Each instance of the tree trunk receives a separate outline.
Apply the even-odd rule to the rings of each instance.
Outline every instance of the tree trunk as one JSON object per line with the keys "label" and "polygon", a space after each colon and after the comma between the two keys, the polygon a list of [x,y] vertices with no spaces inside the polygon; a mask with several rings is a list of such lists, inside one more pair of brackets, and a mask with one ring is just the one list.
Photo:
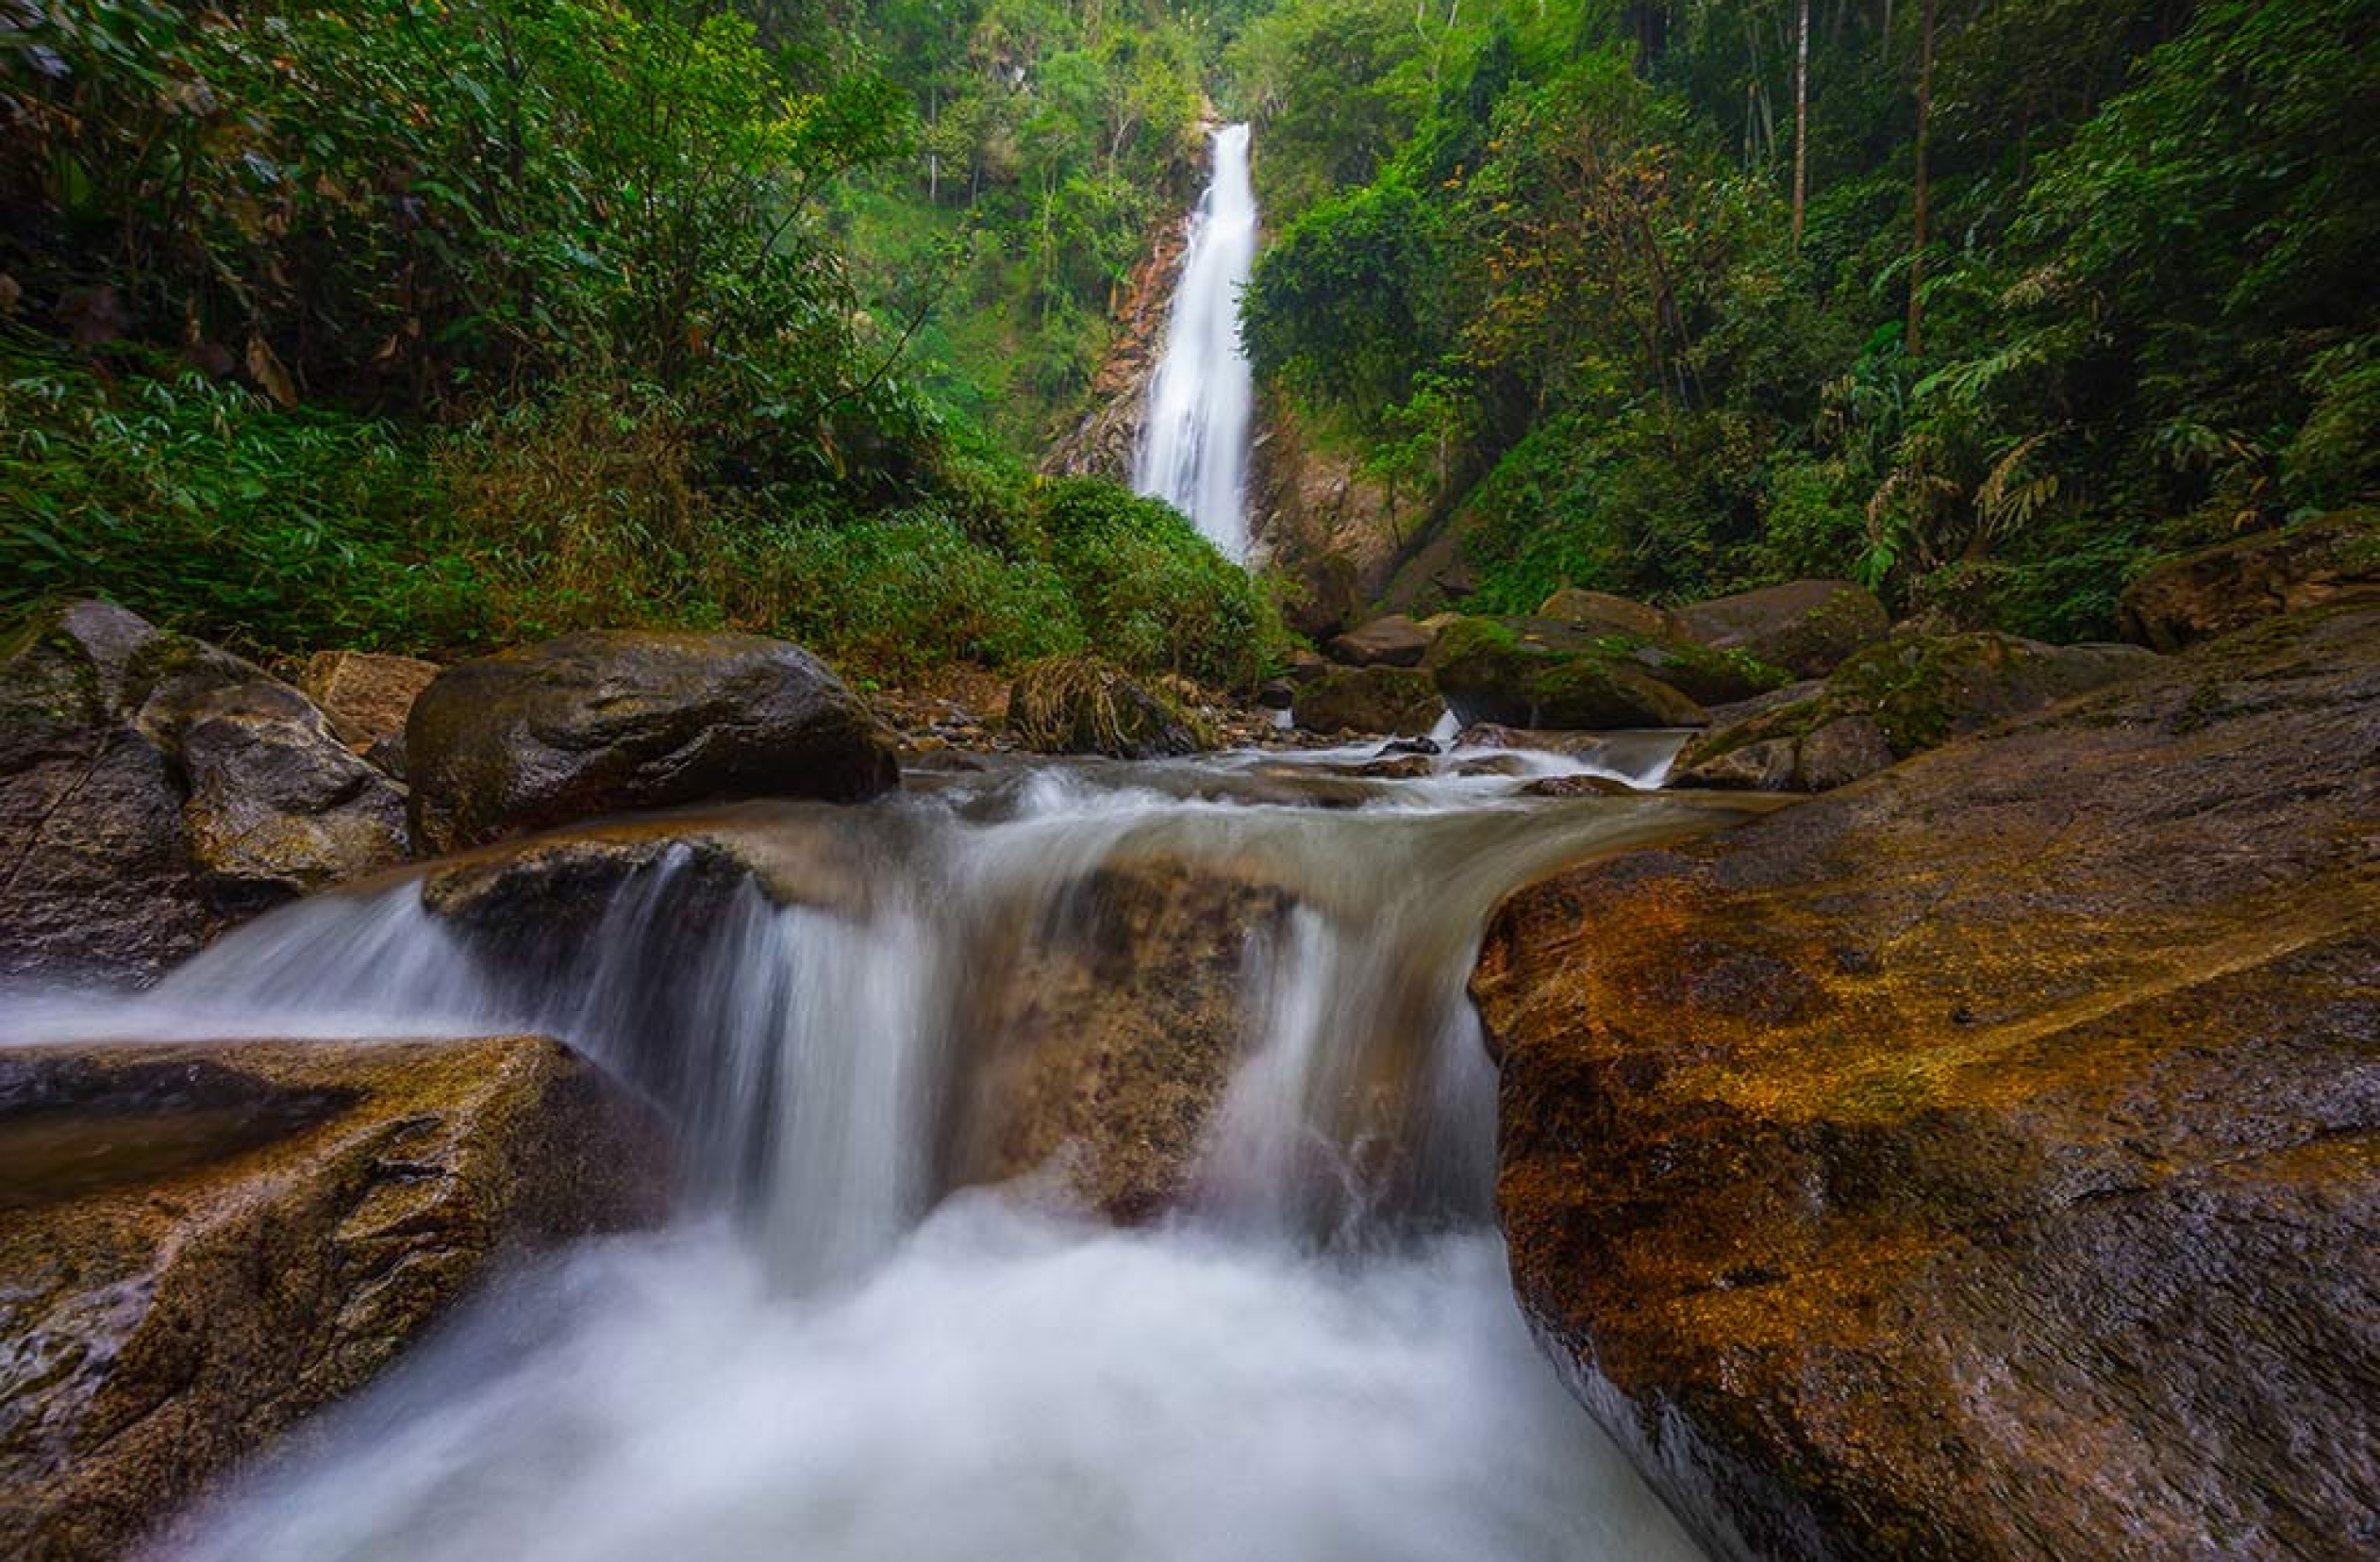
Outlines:
{"label": "tree trunk", "polygon": [[1925,0],[1921,22],[1921,46],[1917,93],[1918,117],[1915,148],[1913,242],[1909,269],[1909,287],[1905,352],[1913,358],[1921,353],[1923,268],[1928,233],[1928,175],[1927,161],[1930,128],[1931,91],[1937,0]]}
{"label": "tree trunk", "polygon": [[1810,29],[1810,0],[1799,0],[1795,94],[1795,143],[1791,230],[1793,247],[1798,251],[1802,242],[1807,192],[1808,74]]}

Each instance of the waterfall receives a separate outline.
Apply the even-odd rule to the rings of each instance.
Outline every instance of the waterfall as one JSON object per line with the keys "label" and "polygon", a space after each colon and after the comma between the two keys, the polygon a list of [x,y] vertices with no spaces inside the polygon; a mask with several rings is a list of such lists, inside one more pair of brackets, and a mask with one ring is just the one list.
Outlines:
{"label": "waterfall", "polygon": [[[681,845],[626,877],[587,924],[461,930],[428,911],[418,877],[298,903],[235,933],[147,993],[96,1005],[0,998],[0,1038],[558,1033],[661,1105],[680,1127],[692,1193],[671,1229],[579,1246],[516,1277],[308,1437],[191,1517],[160,1554],[198,1562],[822,1558],[1400,1558],[1419,1562],[1690,1562],[1701,1554],[1535,1354],[1512,1304],[1490,1214],[1494,1082],[1463,987],[1484,917],[1510,886],[1578,856],[1677,834],[1694,806],[1659,797],[1540,804],[1518,796],[1522,776],[1440,776],[1373,787],[1358,807],[1329,810],[1278,804],[1282,758],[1225,757],[1187,763],[1032,767],[949,776],[867,806],[754,803],[687,823],[786,853],[827,838],[860,889],[784,905],[748,883],[725,893]],[[1147,860],[1182,861],[1283,889],[1294,909],[1251,922],[1238,955],[1237,1053],[1184,1200],[1167,1221],[1124,1232],[1043,1204],[1029,1185],[973,1189],[952,1176],[952,1125],[984,1060],[985,984],[1009,975],[1014,943],[1087,919],[1104,950],[1102,872]]]}
{"label": "waterfall", "polygon": [[1245,482],[1254,390],[1252,373],[1240,341],[1238,307],[1256,258],[1257,218],[1249,163],[1249,127],[1243,124],[1223,126],[1212,134],[1213,173],[1193,215],[1161,356],[1152,382],[1134,486],[1140,492],[1165,500],[1190,517],[1204,536],[1235,559],[1246,554]]}

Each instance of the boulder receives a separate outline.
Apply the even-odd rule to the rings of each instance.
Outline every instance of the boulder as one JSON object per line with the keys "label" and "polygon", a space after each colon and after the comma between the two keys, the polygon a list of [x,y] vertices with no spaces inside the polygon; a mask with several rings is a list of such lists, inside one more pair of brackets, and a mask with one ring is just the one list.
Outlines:
{"label": "boulder", "polygon": [[261,679],[217,690],[192,703],[179,733],[181,761],[190,792],[182,809],[189,855],[211,901],[228,915],[247,915],[403,858],[408,853],[404,796],[379,770],[351,753],[332,737],[322,713],[295,690],[273,680]]}
{"label": "boulder", "polygon": [[1535,617],[1593,633],[1627,635],[1647,639],[1682,640],[1692,638],[1680,616],[1668,610],[1612,594],[1566,586],[1552,593],[1539,608]]}
{"label": "boulder", "polygon": [[1430,673],[1414,669],[1375,666],[1357,668],[1334,668],[1297,690],[1292,716],[1299,726],[1310,732],[1425,736],[1444,714],[1445,705]]}
{"label": "boulder", "polygon": [[899,784],[893,739],[867,708],[822,662],[791,642],[736,634],[591,631],[459,664],[442,673],[414,703],[405,732],[415,848],[434,855],[611,812],[757,797],[807,797],[847,802],[874,796]]}
{"label": "boulder", "polygon": [[1808,792],[1840,787],[1943,742],[2150,671],[2158,664],[2155,656],[2137,647],[2111,645],[2057,646],[1989,632],[1938,636],[1897,635],[1846,661],[1815,693],[1773,706],[1753,701],[1746,715],[1696,739],[1679,754],[1671,781],[1673,786]]}
{"label": "boulder", "polygon": [[1728,834],[1567,872],[1512,896],[1491,922],[1473,984],[1500,1064],[1500,1206],[1523,1311],[1589,1407],[1723,1556],[2004,1562],[2123,1556],[2237,1561],[2371,1554],[2380,1523],[2372,1412],[2380,1381],[2380,889],[2372,712],[2380,709],[2380,605],[2280,619],[2043,717],[1924,755],[1849,792],[1806,802]]}
{"label": "boulder", "polygon": [[1043,659],[1020,670],[1011,687],[1007,716],[1008,733],[1024,748],[1040,753],[1102,755],[1117,758],[1147,759],[1198,753],[1214,746],[1190,715],[1168,697],[1141,685],[1115,665],[1093,656],[1076,656]]}
{"label": "boulder", "polygon": [[2119,623],[2125,639],[2166,654],[2227,634],[2262,619],[2361,592],[2380,592],[2380,509],[2338,512],[2202,550],[2151,568],[2124,590],[2119,605]]}
{"label": "boulder", "polygon": [[414,701],[441,672],[438,664],[412,657],[351,651],[317,652],[307,661],[297,680],[297,687],[321,709],[340,741],[360,753],[393,736],[402,736]]}
{"label": "boulder", "polygon": [[367,1382],[462,1294],[495,1256],[525,1244],[658,1219],[669,1193],[669,1151],[658,1122],[556,1041],[508,1038],[455,1042],[147,1044],[0,1050],[0,1331],[11,1343],[0,1375],[0,1553],[25,1562],[82,1562],[119,1555],[219,1471],[247,1457],[295,1421]]}
{"label": "boulder", "polygon": [[1355,667],[1384,666],[1406,668],[1418,667],[1426,656],[1434,635],[1410,618],[1401,614],[1375,619],[1331,640],[1327,649],[1333,660]]}
{"label": "boulder", "polygon": [[[1638,656],[1651,644],[1657,658],[1676,651],[1665,642],[1639,642],[1624,637],[1597,637],[1543,621],[1463,618],[1445,626],[1426,663],[1444,702],[1466,726],[1485,723],[1509,726],[1586,729],[1695,726],[1705,721],[1703,706]],[[1681,661],[1701,660],[1691,652],[1674,652]]]}
{"label": "boulder", "polygon": [[341,748],[302,696],[249,663],[190,638],[159,631],[122,608],[87,601],[38,613],[0,651],[0,979],[148,981],[191,954],[228,922],[298,891],[371,870],[402,850],[392,793],[379,776]]}
{"label": "boulder", "polygon": [[1885,638],[1890,627],[1889,614],[1872,593],[1848,581],[1802,580],[1688,606],[1677,612],[1689,636],[1712,649],[1739,651],[1800,678],[1823,677],[1853,654]]}
{"label": "boulder", "polygon": [[963,1011],[971,1015],[969,1084],[955,1137],[954,1181],[959,1186],[1004,1181],[1038,1172],[1054,1178],[1070,1201],[1121,1221],[1144,1221],[1176,1204],[1189,1188],[1197,1155],[1239,1059],[1244,1009],[1240,965],[1252,942],[1274,938],[1295,903],[1290,891],[1251,867],[1153,855],[1114,858],[1082,875],[1045,919],[1012,918],[978,954],[973,990]]}

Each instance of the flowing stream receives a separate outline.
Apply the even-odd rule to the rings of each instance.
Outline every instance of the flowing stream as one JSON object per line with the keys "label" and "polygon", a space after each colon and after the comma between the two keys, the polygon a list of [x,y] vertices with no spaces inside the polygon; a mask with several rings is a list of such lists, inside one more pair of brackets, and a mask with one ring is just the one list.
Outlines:
{"label": "flowing stream", "polygon": [[[668,1230],[589,1242],[522,1267],[483,1292],[374,1388],[329,1414],[177,1526],[165,1554],[212,1562],[1165,1561],[1680,1562],[1702,1554],[1557,1383],[1517,1318],[1490,1216],[1493,1075],[1463,986],[1485,916],[1509,887],[1568,860],[1703,828],[1712,807],[1658,794],[1543,802],[1517,794],[1528,774],[1591,773],[1656,779],[1669,749],[1657,740],[1576,759],[1502,756],[1508,775],[1458,774],[1459,754],[1422,779],[1352,782],[1322,772],[1365,753],[1143,765],[1050,764],[914,777],[904,795],[858,807],[755,804],[688,820],[794,863],[800,897],[705,886],[679,846],[625,880],[581,930],[521,926],[497,949],[429,913],[415,878],[304,902],[247,926],[139,997],[0,1001],[0,1039],[545,1033],[562,1035],[668,1110],[689,1155],[687,1207]],[[952,1124],[978,1071],[982,997],[1015,938],[1101,912],[1085,889],[1105,867],[1158,859],[1284,888],[1292,909],[1249,926],[1238,954],[1235,1060],[1181,1206],[1131,1231],[1073,1213],[1036,1177],[974,1188],[955,1173]]]}
{"label": "flowing stream", "polygon": [[1193,215],[1161,356],[1152,380],[1135,481],[1138,491],[1165,500],[1190,517],[1203,534],[1233,558],[1245,557],[1248,542],[1244,493],[1254,392],[1252,371],[1240,338],[1239,300],[1251,274],[1257,250],[1257,218],[1249,161],[1249,125],[1225,125],[1213,132],[1211,178]]}

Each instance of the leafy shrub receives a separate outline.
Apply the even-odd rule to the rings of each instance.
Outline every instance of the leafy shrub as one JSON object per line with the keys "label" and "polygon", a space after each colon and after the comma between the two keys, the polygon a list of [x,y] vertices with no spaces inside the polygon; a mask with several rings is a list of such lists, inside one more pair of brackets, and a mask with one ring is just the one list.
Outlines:
{"label": "leafy shrub", "polygon": [[1219,689],[1252,688],[1286,642],[1275,608],[1254,577],[1223,556],[1175,510],[1101,478],[1069,478],[1048,483],[1039,492],[1038,515],[1056,563],[1073,594],[1089,641],[1109,658],[1136,673],[1176,672]]}
{"label": "leafy shrub", "polygon": [[386,424],[327,411],[283,411],[255,394],[192,374],[109,385],[87,370],[9,350],[0,364],[0,608],[17,609],[45,595],[97,594],[188,631],[258,653],[333,643],[425,650],[472,637],[477,582],[469,562],[438,556],[421,522],[433,491],[424,453]]}
{"label": "leafy shrub", "polygon": [[1083,649],[1085,638],[1064,581],[1046,563],[1007,561],[936,515],[911,515],[846,524],[777,526],[759,531],[741,544],[741,584],[730,598],[740,619],[792,638],[843,664],[847,672],[899,676],[953,659],[1001,665]]}

